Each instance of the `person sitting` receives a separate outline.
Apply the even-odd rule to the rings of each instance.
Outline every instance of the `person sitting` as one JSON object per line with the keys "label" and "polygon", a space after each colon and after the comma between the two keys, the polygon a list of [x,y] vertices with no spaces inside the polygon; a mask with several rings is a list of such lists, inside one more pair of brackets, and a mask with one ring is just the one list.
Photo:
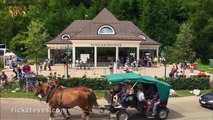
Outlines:
{"label": "person sitting", "polygon": [[124,69],[125,73],[129,73],[129,68],[127,62],[124,66]]}
{"label": "person sitting", "polygon": [[160,103],[160,100],[159,97],[157,101],[153,101],[153,107],[152,112],[152,116],[155,116],[157,112],[157,107]]}
{"label": "person sitting", "polygon": [[[148,116],[150,112],[151,107],[153,111],[154,112],[151,112],[155,114],[151,114],[154,116],[156,113],[157,106],[159,103],[158,102],[160,101],[159,96],[157,92],[156,91],[153,95],[153,97],[148,103],[147,112],[146,110]],[[155,103],[156,103],[155,109],[153,108]]]}
{"label": "person sitting", "polygon": [[138,91],[136,96],[137,96],[139,102],[147,101],[145,99],[145,98],[143,90],[143,88],[140,88]]}
{"label": "person sitting", "polygon": [[134,95],[134,88],[133,90],[134,85],[132,88],[131,84],[125,83],[123,89],[122,90],[118,95],[117,93],[118,99],[117,101],[120,101],[120,105],[115,108],[123,108],[125,106],[128,95]]}
{"label": "person sitting", "polygon": [[183,78],[184,74],[183,76],[183,71],[182,70],[179,72],[177,72],[177,77],[182,78]]}
{"label": "person sitting", "polygon": [[140,88],[137,92],[136,96],[138,100],[139,105],[138,103],[138,105],[142,107],[140,108],[144,108],[145,105],[147,109],[147,101],[146,101],[143,89],[144,88]]}
{"label": "person sitting", "polygon": [[200,77],[206,77],[207,75],[202,71],[200,71],[197,76]]}

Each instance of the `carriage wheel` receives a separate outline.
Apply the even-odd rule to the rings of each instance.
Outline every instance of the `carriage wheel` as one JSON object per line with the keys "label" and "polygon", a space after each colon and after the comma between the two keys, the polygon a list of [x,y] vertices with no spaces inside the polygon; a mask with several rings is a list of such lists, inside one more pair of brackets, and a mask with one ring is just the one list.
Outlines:
{"label": "carriage wheel", "polygon": [[117,113],[117,120],[128,120],[129,118],[129,114],[124,110],[120,111]]}
{"label": "carriage wheel", "polygon": [[168,112],[167,108],[162,108],[158,110],[157,116],[159,120],[165,120],[168,116]]}

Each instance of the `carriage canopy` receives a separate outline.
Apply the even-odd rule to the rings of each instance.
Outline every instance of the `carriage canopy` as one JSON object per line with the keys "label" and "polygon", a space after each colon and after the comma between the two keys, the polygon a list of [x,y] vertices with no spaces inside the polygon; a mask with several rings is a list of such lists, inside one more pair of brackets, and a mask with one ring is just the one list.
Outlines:
{"label": "carriage canopy", "polygon": [[170,85],[169,84],[162,81],[156,79],[156,78],[149,76],[145,76],[133,73],[127,73],[123,74],[119,74],[105,75],[101,76],[105,78],[106,78],[108,82],[116,83],[121,82],[140,82],[149,84],[153,84],[157,87],[160,99],[163,102],[167,102],[169,97],[170,87]]}

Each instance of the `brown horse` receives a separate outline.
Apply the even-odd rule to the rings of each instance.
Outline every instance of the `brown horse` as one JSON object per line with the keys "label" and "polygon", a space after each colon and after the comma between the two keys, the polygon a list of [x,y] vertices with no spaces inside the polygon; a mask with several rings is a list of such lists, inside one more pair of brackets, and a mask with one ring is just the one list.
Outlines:
{"label": "brown horse", "polygon": [[[88,120],[89,119],[89,115],[92,111],[92,107],[95,106],[97,109],[99,106],[97,102],[97,99],[93,90],[89,88],[85,87],[76,87],[74,88],[69,88],[59,89],[55,90],[51,97],[50,95],[49,102],[49,104],[51,112],[50,115],[50,119],[54,117],[55,113],[55,111],[58,107],[60,109],[62,113],[65,118],[66,119],[70,117],[70,114],[68,110],[70,108],[74,108],[72,107],[78,106],[82,109],[84,113],[84,117],[83,118],[84,120]],[[35,88],[35,96],[38,96],[39,94],[43,97],[41,98],[46,98],[50,89],[51,86],[47,83],[39,83]],[[68,115],[68,117],[67,117],[62,109],[66,109],[66,111]]]}

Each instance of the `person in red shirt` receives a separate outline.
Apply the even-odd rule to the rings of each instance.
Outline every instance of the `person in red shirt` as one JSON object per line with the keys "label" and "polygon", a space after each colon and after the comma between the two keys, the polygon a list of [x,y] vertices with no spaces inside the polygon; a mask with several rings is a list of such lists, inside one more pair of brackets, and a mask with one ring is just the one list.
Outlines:
{"label": "person in red shirt", "polygon": [[204,72],[200,71],[197,76],[200,77],[206,77],[207,76]]}

